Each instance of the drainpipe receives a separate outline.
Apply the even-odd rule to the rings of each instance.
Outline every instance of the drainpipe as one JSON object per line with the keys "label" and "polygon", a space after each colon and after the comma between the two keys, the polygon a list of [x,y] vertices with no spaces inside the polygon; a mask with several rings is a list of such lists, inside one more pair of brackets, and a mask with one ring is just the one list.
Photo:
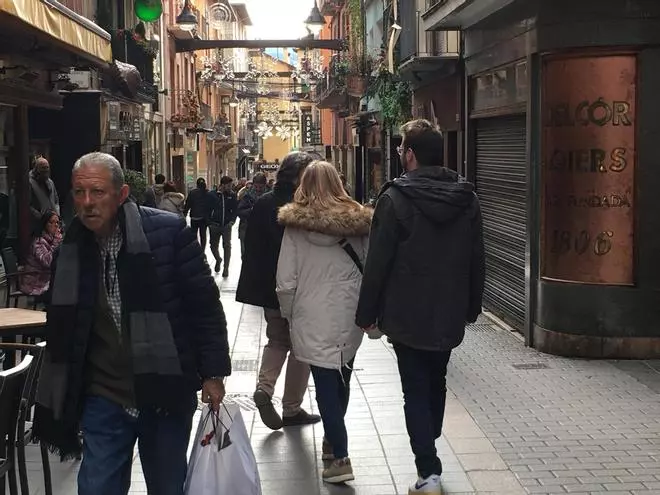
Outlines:
{"label": "drainpipe", "polygon": [[[170,180],[172,180],[172,174],[171,165],[167,157],[167,151],[168,147],[167,138],[167,132],[168,110],[167,105],[168,99],[166,95],[158,93],[159,102],[159,106],[162,116],[160,147],[160,157],[162,173]],[[161,86],[160,90],[167,88],[168,75],[167,72],[167,60],[169,57],[169,50],[165,50],[169,45],[169,40],[167,31],[165,27],[166,19],[166,15],[162,14],[160,21],[159,31],[160,43],[160,62]]]}

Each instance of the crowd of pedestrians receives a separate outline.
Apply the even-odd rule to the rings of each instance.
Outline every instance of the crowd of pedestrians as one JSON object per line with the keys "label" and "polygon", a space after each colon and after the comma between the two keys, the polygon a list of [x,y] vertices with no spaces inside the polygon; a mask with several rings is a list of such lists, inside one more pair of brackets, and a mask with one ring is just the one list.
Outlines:
{"label": "crowd of pedestrians", "polygon": [[[399,152],[404,173],[383,187],[374,206],[363,206],[349,196],[345,178],[330,164],[302,151],[283,157],[274,182],[259,172],[249,180],[224,177],[211,190],[202,177],[186,197],[161,174],[145,193],[143,206],[131,199],[120,162],[106,153],[91,153],[80,158],[72,168],[72,195],[76,213],[63,236],[46,160],[36,163],[32,177],[35,235],[28,266],[51,270],[52,276],[25,280],[25,290],[48,294],[47,355],[39,384],[34,435],[65,458],[83,454],[78,480],[80,495],[127,495],[130,486],[132,458],[136,441],[149,494],[182,495],[186,472],[186,455],[198,393],[216,411],[224,399],[224,380],[231,372],[226,322],[213,272],[229,277],[232,231],[237,219],[242,263],[236,301],[263,308],[267,337],[253,398],[264,424],[274,430],[322,422],[324,433],[322,452],[324,482],[343,483],[354,479],[345,416],[349,406],[351,378],[364,336],[375,339],[387,336],[396,353],[404,398],[404,415],[419,477],[410,487],[409,494],[441,494],[442,465],[434,444],[442,432],[446,393],[445,377],[452,350],[462,342],[466,325],[479,317],[485,274],[480,206],[472,185],[443,165],[443,134],[429,121],[417,120],[404,124]],[[301,408],[311,374],[320,416]],[[272,394],[286,364],[282,412],[276,410]],[[205,255],[207,240],[213,258],[210,266]]]}

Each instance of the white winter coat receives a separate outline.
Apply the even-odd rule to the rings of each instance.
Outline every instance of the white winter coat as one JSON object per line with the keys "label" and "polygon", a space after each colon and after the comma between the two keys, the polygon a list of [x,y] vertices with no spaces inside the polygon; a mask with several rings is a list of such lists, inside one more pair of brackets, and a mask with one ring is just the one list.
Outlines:
{"label": "white winter coat", "polygon": [[276,280],[276,288],[283,316],[289,321],[291,338],[294,354],[299,361],[324,368],[339,369],[355,357],[363,337],[363,331],[354,324],[362,276],[354,261],[340,245],[339,241],[344,238],[348,240],[364,266],[368,245],[368,235],[371,223],[372,210],[351,203],[329,210],[317,210],[292,203],[281,208],[278,217],[285,230],[280,252]]}
{"label": "white winter coat", "polygon": [[162,198],[160,201],[158,208],[178,215],[183,217],[185,198],[183,194],[176,192],[168,192],[163,194]]}

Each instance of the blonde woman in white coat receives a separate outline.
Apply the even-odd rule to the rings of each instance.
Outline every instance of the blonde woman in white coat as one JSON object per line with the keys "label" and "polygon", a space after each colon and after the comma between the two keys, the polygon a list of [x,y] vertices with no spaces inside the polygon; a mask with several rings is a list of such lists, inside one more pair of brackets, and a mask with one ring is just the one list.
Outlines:
{"label": "blonde woman in white coat", "polygon": [[348,442],[344,418],[348,404],[349,390],[353,361],[365,333],[355,325],[355,316],[362,277],[361,272],[366,255],[372,212],[351,199],[344,190],[338,173],[332,165],[326,162],[317,161],[309,165],[304,172],[293,202],[281,208],[277,217],[285,230],[280,252],[276,280],[282,315],[289,320],[293,351],[298,361],[309,363],[316,388],[316,398],[324,426],[323,459],[334,461],[323,472],[324,482],[339,483],[354,479],[348,452]]}

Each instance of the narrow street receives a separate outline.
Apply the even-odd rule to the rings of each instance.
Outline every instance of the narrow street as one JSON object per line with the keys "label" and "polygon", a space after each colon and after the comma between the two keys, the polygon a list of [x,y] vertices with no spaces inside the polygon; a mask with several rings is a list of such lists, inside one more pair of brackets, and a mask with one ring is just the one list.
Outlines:
{"label": "narrow street", "polygon": [[[660,361],[617,362],[576,360],[553,357],[527,348],[517,336],[484,318],[469,328],[463,345],[453,354],[449,374],[449,396],[443,437],[437,442],[444,465],[443,486],[445,493],[457,494],[494,493],[504,494],[614,493],[619,494],[660,493]],[[394,353],[385,340],[364,342],[357,358],[347,425],[356,480],[345,487],[331,487],[320,483],[322,426],[271,431],[261,424],[251,400],[266,332],[261,310],[234,302],[241,257],[234,256],[230,278],[224,281],[218,276],[223,304],[227,315],[234,370],[227,383],[228,397],[241,404],[259,466],[264,495],[297,494],[340,494],[373,495],[406,494],[408,486],[416,477],[403,419],[401,392]],[[75,495],[78,464],[51,458],[55,495]],[[29,446],[30,486],[34,495],[44,495],[37,446]],[[136,452],[131,494],[147,493]],[[316,409],[312,382],[305,407]],[[281,396],[281,381],[275,395]]]}

